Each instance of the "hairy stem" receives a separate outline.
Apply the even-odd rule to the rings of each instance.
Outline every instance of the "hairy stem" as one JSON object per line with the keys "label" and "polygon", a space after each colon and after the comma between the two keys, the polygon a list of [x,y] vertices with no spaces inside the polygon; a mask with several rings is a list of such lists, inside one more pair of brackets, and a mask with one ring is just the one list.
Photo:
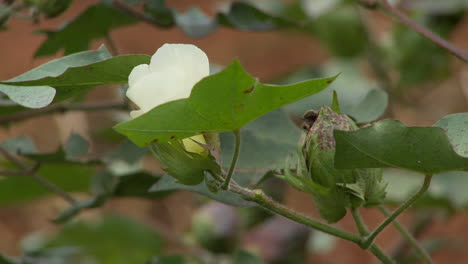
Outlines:
{"label": "hairy stem", "polygon": [[418,191],[406,201],[398,208],[383,221],[367,238],[362,244],[363,248],[368,248],[370,247],[377,236],[386,226],[393,222],[394,219],[404,211],[407,209],[418,199],[426,192],[430,185],[432,177],[432,174],[427,174],[424,179],[424,182],[422,186],[419,191]]}
{"label": "hairy stem", "polygon": [[[424,263],[428,264],[432,264],[433,262],[430,256],[426,251],[411,234],[407,229],[396,220],[395,221],[394,219],[393,224],[395,227],[401,234],[406,240],[416,251],[420,256]],[[390,212],[385,206],[381,205],[378,208],[384,215],[388,217],[390,216]]]}
{"label": "hairy stem", "polygon": [[235,136],[235,148],[231,163],[230,168],[226,177],[221,187],[223,190],[227,190],[228,189],[235,169],[239,154],[241,141],[240,130],[238,129],[236,130],[233,131],[233,132]]}

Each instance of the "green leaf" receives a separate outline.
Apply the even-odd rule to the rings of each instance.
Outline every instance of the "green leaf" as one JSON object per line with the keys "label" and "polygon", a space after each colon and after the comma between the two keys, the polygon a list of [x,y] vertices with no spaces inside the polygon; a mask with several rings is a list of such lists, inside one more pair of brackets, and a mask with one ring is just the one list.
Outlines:
{"label": "green leaf", "polygon": [[217,30],[218,25],[216,20],[208,17],[198,8],[192,8],[183,13],[176,13],[175,20],[177,25],[183,32],[189,36],[194,37],[203,37],[213,33]]}
{"label": "green leaf", "polygon": [[173,26],[175,22],[174,19],[174,11],[171,9],[166,7],[165,2],[165,0],[151,0],[149,1],[145,1],[145,3],[144,7],[145,13],[149,14],[153,19],[153,23],[160,27],[165,28],[169,28]]}
{"label": "green leaf", "polygon": [[[279,108],[257,119],[250,123],[241,130],[241,148],[236,170],[233,176],[237,183],[246,186],[250,186],[254,183],[258,182],[265,174],[269,168],[278,169],[282,167],[287,156],[295,151],[300,134],[299,130],[288,117],[286,113]],[[239,197],[222,191],[215,193],[210,192],[204,183],[190,188],[184,185],[176,183],[176,181],[167,179],[168,177],[163,177],[160,183],[155,185],[156,190],[177,190],[182,189],[195,191],[216,200],[229,204],[244,206],[248,204]],[[222,155],[221,160],[224,161],[224,167],[228,167],[234,150],[234,138],[232,133],[222,133],[220,136],[222,147]]]}
{"label": "green leaf", "polygon": [[434,124],[435,127],[439,127],[443,128],[446,132],[449,139],[454,149],[459,155],[464,157],[468,157],[468,113],[459,113],[446,116]]}
{"label": "green leaf", "polygon": [[244,250],[239,250],[234,254],[232,262],[234,264],[262,264],[262,262],[260,258],[256,256],[251,253]]}
{"label": "green leaf", "polygon": [[[47,36],[47,40],[43,43],[35,53],[35,57],[54,55],[63,48],[65,55],[89,49],[91,41],[102,38],[108,35],[111,30],[117,28],[137,23],[137,20],[113,8],[100,4],[90,7],[73,20],[62,26],[58,29],[54,31],[40,31]],[[86,34],[77,34],[80,32],[86,32]]]}
{"label": "green leaf", "polygon": [[173,255],[175,256],[166,256],[156,257],[152,259],[151,260],[148,264],[184,264],[186,263],[183,257],[181,256]]}
{"label": "green leaf", "polygon": [[123,161],[128,164],[133,164],[137,162],[147,153],[149,149],[145,147],[139,147],[134,144],[131,141],[127,140],[123,140],[125,141],[118,146],[118,147],[106,154],[105,159],[106,160]]}
{"label": "green leaf", "polygon": [[21,263],[17,260],[11,258],[0,253],[0,264],[19,264]]}
{"label": "green leaf", "polygon": [[[38,171],[39,174],[59,187],[68,192],[88,191],[89,182],[94,171],[92,168],[82,166],[74,164],[52,163],[42,164]],[[44,187],[40,185],[30,177],[26,176],[11,176],[4,178],[0,177],[0,205],[29,201],[48,195],[52,195],[52,193]]]}
{"label": "green leaf", "polygon": [[64,73],[68,68],[79,67],[91,64],[110,58],[111,56],[105,47],[102,47],[95,51],[87,51],[78,53],[63,57],[59,59],[53,60],[34,69],[18,76],[7,81],[1,82],[0,87],[0,91],[4,93],[13,101],[23,106],[31,108],[38,108],[43,107],[51,103],[55,95],[56,91],[47,83],[18,85],[18,82],[26,82],[51,77],[57,77]]}
{"label": "green leaf", "polygon": [[190,191],[195,192],[226,204],[243,207],[251,206],[255,205],[246,201],[242,198],[236,194],[228,191],[219,190],[217,193],[213,193],[213,192],[209,190],[205,183],[201,183],[197,185],[185,185],[178,183],[175,178],[168,176],[163,176],[157,183],[152,186],[149,191],[152,192],[170,191],[179,190],[186,190]]}
{"label": "green leaf", "polygon": [[388,103],[388,96],[386,92],[380,89],[376,89],[377,85],[372,81],[366,78],[364,73],[360,71],[356,61],[339,60],[330,62],[321,69],[311,68],[304,68],[286,77],[282,83],[288,83],[301,81],[321,75],[327,76],[341,72],[339,76],[329,87],[319,94],[304,99],[296,103],[286,106],[286,110],[296,116],[301,117],[307,111],[311,109],[318,109],[324,105],[332,106],[332,100],[334,90],[339,96],[340,108],[341,112],[350,116],[358,123],[367,123],[376,120],[384,113]]}
{"label": "green leaf", "polygon": [[16,138],[11,138],[6,140],[1,143],[1,146],[6,150],[12,153],[29,154],[37,153],[37,150],[35,146],[33,141],[29,138],[25,137],[14,137]]}
{"label": "green leaf", "polygon": [[[339,57],[353,57],[358,56],[364,52],[367,46],[367,41],[368,37],[365,29],[356,10],[349,6],[343,5],[334,9],[326,14],[319,17],[311,23],[312,30],[330,51],[335,55]],[[343,43],[347,43],[344,46]]]}
{"label": "green leaf", "polygon": [[253,6],[246,3],[240,2],[235,2],[231,4],[229,12],[225,14],[219,13],[217,17],[218,23],[224,26],[231,27],[241,30],[258,31],[267,31],[284,28],[290,27],[294,26],[294,23],[280,17],[273,16],[262,11]]}
{"label": "green leaf", "polygon": [[126,136],[136,144],[140,146],[157,142],[161,143],[175,138],[182,139],[204,132],[224,132],[238,129],[257,118],[269,112],[282,106],[319,92],[326,88],[336,77],[311,80],[291,85],[266,85],[260,83],[246,73],[238,62],[234,61],[225,70],[205,78],[196,84],[189,98],[169,102],[159,106],[139,117],[130,121],[118,124],[115,129]]}
{"label": "green leaf", "polygon": [[73,0],[41,0],[43,1],[38,1],[36,6],[40,12],[44,14],[48,18],[52,18],[60,15],[61,14],[72,4]]}
{"label": "green leaf", "polygon": [[82,157],[88,154],[88,149],[89,145],[87,141],[82,137],[78,134],[73,133],[68,139],[64,146],[63,147],[67,159],[74,160],[78,158]]}
{"label": "green leaf", "polygon": [[402,168],[428,174],[432,174],[455,170],[468,170],[468,158],[460,156],[454,151],[447,135],[443,129],[436,127],[407,127],[398,121],[388,120],[384,120],[373,125],[356,131],[347,132],[343,131],[335,131],[334,133],[337,144],[337,149],[335,159],[335,166],[340,169],[365,168],[383,168],[387,167]]}
{"label": "green leaf", "polygon": [[[449,76],[451,69],[449,66],[450,57],[448,52],[430,40],[429,40],[405,25],[397,24],[393,29],[388,55],[389,61],[398,69],[399,77],[399,85],[403,88],[420,83],[430,83],[435,80],[443,79]],[[416,23],[423,25],[430,30],[443,38],[448,38],[451,31],[452,32],[457,23],[462,17],[462,12],[460,15],[450,16],[429,17],[424,15],[416,16]],[[424,67],[414,67],[415,61],[420,65],[424,65]],[[426,54],[431,54],[431,56],[426,56]]]}
{"label": "green leaf", "polygon": [[[129,74],[134,67],[140,64],[149,63],[150,57],[145,55],[133,55],[121,56],[108,59],[102,58],[94,61],[84,60],[77,54],[62,58],[75,57],[80,63],[67,64],[69,63],[62,64],[60,71],[49,71],[43,72],[41,67],[46,67],[47,71],[50,67],[46,65],[37,68],[30,72],[7,81],[0,82],[0,90],[4,87],[19,86],[12,91],[23,96],[27,92],[32,93],[27,95],[27,99],[37,103],[33,105],[24,105],[31,107],[42,107],[51,102],[55,94],[54,102],[61,101],[70,97],[84,92],[88,89],[96,86],[103,85],[127,83]],[[47,87],[48,93],[41,89],[35,90],[37,86]],[[78,53],[80,54],[89,55],[86,53]],[[59,63],[60,59],[54,62]],[[24,101],[24,97],[19,99]],[[46,100],[41,97],[47,97]]]}
{"label": "green leaf", "polygon": [[[415,203],[415,207],[420,208],[442,208],[452,212],[459,209],[464,209],[468,208],[468,194],[465,190],[468,185],[468,172],[455,171],[452,171],[434,175],[430,186],[426,194],[419,200]],[[424,178],[422,174],[410,171],[398,169],[384,169],[384,178],[389,183],[387,189],[387,202],[394,204],[399,204],[403,202],[420,188],[423,182]]]}
{"label": "green leaf", "polygon": [[75,222],[65,226],[58,234],[53,237],[45,244],[44,249],[49,249],[74,246],[80,249],[76,255],[67,257],[65,263],[82,263],[89,262],[90,258],[94,263],[109,264],[114,264],[143,263],[161,251],[163,245],[160,236],[150,227],[126,218],[116,217],[106,217],[105,219],[96,223]]}

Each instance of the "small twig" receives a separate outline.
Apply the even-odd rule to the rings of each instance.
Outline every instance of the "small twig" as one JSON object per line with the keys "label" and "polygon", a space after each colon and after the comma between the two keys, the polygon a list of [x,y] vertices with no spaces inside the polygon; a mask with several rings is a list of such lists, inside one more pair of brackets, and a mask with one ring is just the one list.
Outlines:
{"label": "small twig", "polygon": [[107,44],[107,45],[109,48],[110,53],[114,56],[118,55],[118,51],[115,44],[110,35],[110,33],[109,33],[105,35],[105,40]]}
{"label": "small twig", "polygon": [[55,104],[42,108],[30,110],[25,111],[16,113],[10,115],[0,116],[0,124],[9,122],[14,121],[19,121],[43,115],[57,112],[74,111],[91,111],[108,110],[119,109],[126,110],[128,107],[128,105],[122,102],[108,102],[106,103],[93,103],[79,104],[59,103]]}
{"label": "small twig", "polygon": [[44,187],[60,196],[61,197],[72,205],[75,205],[77,202],[72,196],[53,183],[49,181],[45,178],[38,174],[37,171],[39,168],[39,164],[37,164],[32,168],[30,168],[20,160],[2,147],[0,147],[0,153],[7,159],[13,163],[24,171],[30,171],[29,176]]}
{"label": "small twig", "polygon": [[424,179],[424,182],[421,188],[392,213],[370,234],[362,244],[364,249],[369,248],[377,236],[382,230],[396,219],[401,213],[407,209],[426,192],[430,185],[432,177],[432,174],[427,174]]}
{"label": "small twig", "polygon": [[465,62],[468,62],[468,53],[461,50],[449,42],[443,39],[423,26],[416,23],[407,16],[402,12],[396,8],[391,5],[387,0],[381,0],[379,6],[392,15],[397,18],[404,24],[411,28],[426,38],[430,40],[439,46],[445,49],[458,58]]}
{"label": "small twig", "polygon": [[[429,264],[433,264],[432,260],[430,256],[426,251],[411,234],[405,227],[396,220],[393,220],[393,224],[395,227],[401,234],[405,239],[416,251],[424,262],[424,263]],[[390,217],[390,212],[384,205],[380,205],[378,208],[386,217]]]}
{"label": "small twig", "polygon": [[232,132],[235,136],[235,148],[231,163],[230,168],[226,177],[221,187],[223,190],[227,190],[229,186],[235,169],[239,154],[240,150],[241,138],[240,131],[241,130],[237,129]]}

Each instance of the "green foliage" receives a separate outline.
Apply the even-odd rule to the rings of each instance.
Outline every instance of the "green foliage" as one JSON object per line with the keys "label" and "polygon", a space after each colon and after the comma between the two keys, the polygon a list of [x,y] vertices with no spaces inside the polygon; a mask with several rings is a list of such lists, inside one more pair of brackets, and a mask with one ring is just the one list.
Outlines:
{"label": "green foliage", "polygon": [[231,6],[229,12],[225,14],[222,13],[218,14],[217,18],[220,24],[226,26],[231,27],[242,30],[257,31],[269,31],[271,30],[285,28],[294,26],[294,23],[285,19],[268,14],[256,8],[251,5],[241,2],[234,2]]}
{"label": "green foliage", "polygon": [[202,154],[187,152],[184,147],[181,141],[175,140],[169,142],[154,144],[150,147],[155,157],[164,164],[167,168],[164,169],[168,174],[176,178],[178,182],[187,185],[196,185],[201,183],[205,178],[205,172],[215,173],[219,175],[221,173],[221,169],[214,157],[209,154],[206,156]]}
{"label": "green foliage", "polygon": [[244,207],[251,206],[255,205],[253,203],[246,201],[238,195],[228,191],[219,190],[213,193],[207,185],[206,181],[197,185],[186,185],[178,183],[174,177],[165,176],[150,188],[149,192],[165,192],[179,190],[188,190],[206,196],[210,198],[230,205]]}
{"label": "green foliage", "polygon": [[[298,140],[300,135],[299,130],[288,117],[282,109],[278,109],[267,114],[253,121],[244,127],[241,131],[242,144],[236,170],[234,174],[234,178],[240,185],[252,185],[259,181],[264,176],[268,169],[280,169],[288,155],[296,150]],[[252,204],[242,200],[239,196],[229,192],[221,191],[214,193],[210,191],[206,184],[202,183],[195,186],[188,186],[178,183],[172,177],[163,177],[158,183],[153,186],[151,190],[155,191],[174,190],[190,190],[224,203],[239,206],[251,206]],[[232,133],[223,133],[220,135],[222,147],[222,152],[221,159],[224,163],[224,167],[230,166],[228,163],[232,156],[234,151],[233,137]]]}
{"label": "green foliage", "polygon": [[77,252],[65,259],[66,263],[83,263],[87,258],[101,264],[139,263],[143,263],[161,251],[163,244],[158,234],[149,227],[131,220],[119,217],[107,217],[101,221],[96,223],[77,222],[64,226],[60,233],[48,240],[40,250],[44,250],[65,247],[72,245],[78,248]]}
{"label": "green foliage", "polygon": [[[108,36],[110,30],[121,27],[137,23],[137,20],[128,16],[121,12],[102,4],[98,4],[90,7],[73,20],[55,31],[39,31],[47,36],[47,40],[43,43],[41,45],[35,54],[36,57],[53,55],[60,50],[64,49],[65,55],[77,52],[87,50],[91,41]],[[86,34],[77,34],[77,32],[86,32]]]}
{"label": "green foliage", "polygon": [[162,256],[160,257],[156,257],[151,260],[148,264],[183,264],[187,263],[182,256]]}
{"label": "green foliage", "polygon": [[468,158],[460,156],[454,151],[447,135],[443,129],[436,127],[408,127],[397,121],[389,120],[385,120],[376,123],[371,126],[355,131],[348,132],[336,130],[334,134],[337,144],[337,148],[335,162],[336,167],[341,169],[387,167],[402,168],[428,174],[433,174],[453,170],[468,170]]}
{"label": "green foliage", "polygon": [[467,127],[468,121],[468,113],[459,113],[446,116],[434,124],[435,127],[439,127],[444,129],[451,143],[453,148],[457,154],[463,157],[468,157],[468,125]]}
{"label": "green foliage", "polygon": [[38,108],[43,107],[51,103],[56,93],[55,89],[46,84],[21,85],[16,82],[29,82],[50,77],[57,77],[61,75],[70,68],[79,67],[91,64],[108,59],[112,56],[108,52],[104,47],[102,47],[95,51],[85,51],[60,58],[49,62],[7,81],[1,82],[0,87],[0,91],[6,94],[14,102],[26,107],[33,108]]}
{"label": "green foliage", "polygon": [[[19,153],[31,160],[40,163],[37,173],[64,190],[71,192],[88,190],[90,180],[95,170],[95,166],[89,166],[93,163],[76,161],[74,159],[78,149],[83,149],[83,146],[76,146],[76,140],[83,141],[78,135],[73,135],[69,140],[65,146],[52,153],[37,153],[36,149],[31,141],[22,137],[7,141],[2,143],[2,146],[13,154]],[[17,176],[0,177],[0,204],[5,204],[23,202],[41,198],[46,195],[50,194],[49,190],[35,182],[30,175],[22,175],[20,170]],[[16,169],[14,164],[3,162],[4,166]],[[33,168],[34,164],[27,162]]]}
{"label": "green foliage", "polygon": [[365,76],[359,69],[358,61],[350,60],[336,60],[328,63],[320,68],[306,68],[291,74],[281,81],[286,84],[302,81],[319,76],[325,76],[340,73],[339,77],[327,88],[319,94],[309,97],[285,107],[286,111],[296,116],[302,116],[305,111],[312,109],[318,109],[324,105],[332,106],[330,99],[335,90],[339,96],[340,106],[341,112],[350,116],[358,123],[365,123],[373,121],[382,116],[388,105],[388,96],[386,92],[381,89],[376,89],[376,84]]}
{"label": "green foliage", "polygon": [[235,264],[261,264],[262,262],[260,258],[256,256],[251,253],[244,250],[241,250],[237,252],[236,253],[233,257],[233,259],[232,263]]}
{"label": "green foliage", "polygon": [[[133,55],[114,57],[115,58],[102,57],[102,53],[108,54],[106,50],[100,49],[98,54],[91,54],[88,52],[79,53],[65,57],[39,67],[29,72],[7,81],[0,82],[0,90],[9,95],[11,99],[28,107],[43,107],[52,101],[57,102],[85,92],[90,88],[101,85],[116,84],[126,83],[128,80],[128,75],[135,66],[149,62],[149,57],[145,55]],[[93,60],[87,58],[90,54],[94,58],[99,57]],[[51,72],[46,70],[54,68],[56,70]]]}
{"label": "green foliage", "polygon": [[170,9],[165,6],[165,0],[150,0],[145,2],[144,8],[145,12],[149,14],[153,19],[154,24],[161,27],[166,28],[171,27],[173,26],[175,22],[173,10]]}
{"label": "green foliage", "polygon": [[325,47],[331,51],[335,56],[342,57],[354,57],[362,54],[367,46],[367,33],[361,21],[358,13],[354,9],[347,6],[341,6],[334,9],[316,19],[311,26],[313,31],[325,45]]}
{"label": "green foliage", "polygon": [[72,4],[73,0],[26,0],[25,2],[29,3],[31,5],[48,18],[52,18],[57,16],[61,14]]}
{"label": "green foliage", "polygon": [[203,37],[209,35],[217,30],[218,25],[215,20],[208,17],[198,8],[192,8],[183,13],[176,13],[175,20],[177,25],[183,32],[189,36],[194,37]]}
{"label": "green foliage", "polygon": [[[404,25],[397,25],[393,32],[392,42],[388,52],[389,61],[398,69],[399,75],[399,83],[402,88],[421,83],[427,83],[434,80],[438,80],[448,77],[450,70],[450,57],[448,53],[437,45]],[[424,25],[432,31],[446,39],[449,34],[460,19],[461,15],[457,14],[450,15],[445,15],[435,16],[421,15],[415,18],[419,23]],[[431,57],[426,55],[431,53]]]}
{"label": "green foliage", "polygon": [[[118,124],[114,129],[125,135],[137,145],[142,146],[146,144],[166,142],[171,139],[190,137],[199,133],[231,131],[242,127],[262,115],[282,106],[319,92],[325,88],[333,81],[335,77],[329,78],[317,79],[291,85],[282,86],[262,84],[246,73],[239,63],[235,61],[223,71],[205,78],[195,85],[189,98],[173,101],[159,106],[137,118],[130,121]],[[206,104],[207,99],[211,104]],[[219,84],[223,84],[222,89]]]}

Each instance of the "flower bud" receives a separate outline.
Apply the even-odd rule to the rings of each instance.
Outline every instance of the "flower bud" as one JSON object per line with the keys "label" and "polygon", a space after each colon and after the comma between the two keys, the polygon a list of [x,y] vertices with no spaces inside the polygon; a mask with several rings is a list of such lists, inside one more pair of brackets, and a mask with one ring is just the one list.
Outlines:
{"label": "flower bud", "polygon": [[362,205],[367,206],[379,204],[384,197],[386,184],[382,182],[382,173],[381,169],[364,169],[340,170],[335,168],[334,163],[336,144],[333,134],[334,130],[352,131],[357,129],[356,124],[348,116],[338,114],[328,107],[324,105],[317,114],[317,112],[310,111],[305,114],[306,123],[302,126],[307,129],[307,133],[301,142],[298,157],[298,161],[295,174],[287,169],[284,176],[279,176],[295,187],[305,192],[311,193],[321,215],[325,219],[329,222],[335,222],[341,219],[346,213],[346,207],[355,208]]}

